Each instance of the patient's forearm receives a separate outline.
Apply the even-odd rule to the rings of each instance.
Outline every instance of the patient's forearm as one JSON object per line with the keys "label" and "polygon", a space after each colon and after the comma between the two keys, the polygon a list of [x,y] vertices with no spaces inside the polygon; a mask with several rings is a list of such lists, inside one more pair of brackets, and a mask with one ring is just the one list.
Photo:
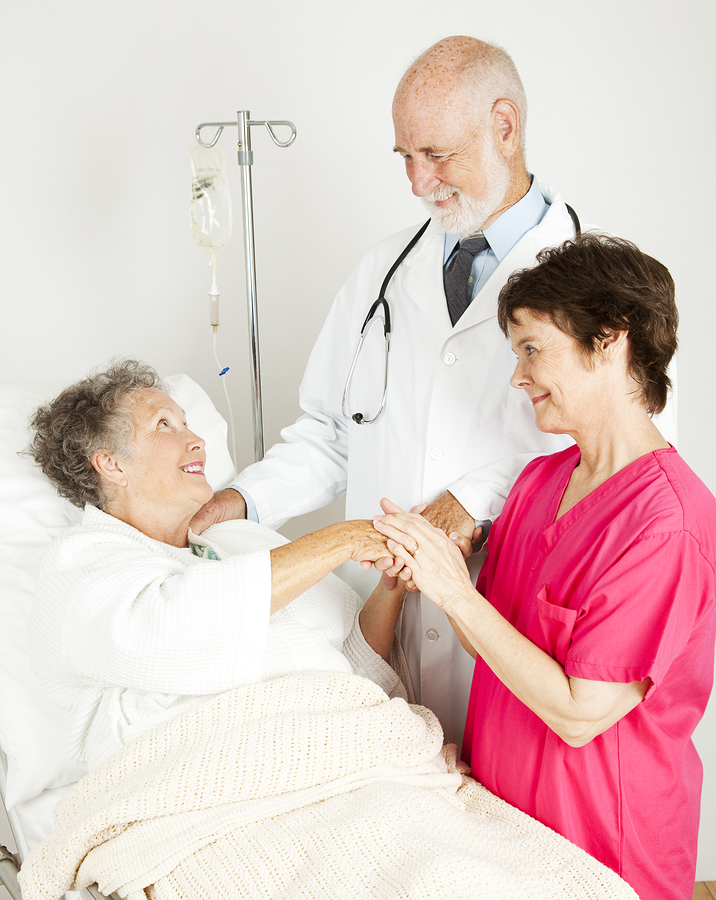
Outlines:
{"label": "patient's forearm", "polygon": [[390,590],[386,587],[382,577],[379,583],[362,609],[359,615],[359,624],[364,637],[369,646],[388,663],[393,644],[396,626],[406,592],[404,583],[398,579],[396,589]]}
{"label": "patient's forearm", "polygon": [[369,520],[353,520],[335,524],[311,533],[271,551],[271,613],[276,612],[327,575],[338,566],[350,559],[374,561],[388,556],[384,538],[375,531]]}

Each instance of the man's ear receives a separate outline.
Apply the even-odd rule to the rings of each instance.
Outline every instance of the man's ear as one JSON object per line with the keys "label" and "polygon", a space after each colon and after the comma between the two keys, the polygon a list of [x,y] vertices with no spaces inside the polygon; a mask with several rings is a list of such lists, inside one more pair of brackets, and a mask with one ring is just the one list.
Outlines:
{"label": "man's ear", "polygon": [[498,99],[492,107],[492,124],[497,146],[502,156],[507,159],[511,157],[520,149],[521,135],[521,122],[519,110],[511,100],[505,99]]}
{"label": "man's ear", "polygon": [[99,473],[100,477],[109,483],[121,487],[125,487],[128,483],[128,478],[122,466],[121,461],[104,449],[100,449],[93,453],[91,459],[91,463],[94,469]]}

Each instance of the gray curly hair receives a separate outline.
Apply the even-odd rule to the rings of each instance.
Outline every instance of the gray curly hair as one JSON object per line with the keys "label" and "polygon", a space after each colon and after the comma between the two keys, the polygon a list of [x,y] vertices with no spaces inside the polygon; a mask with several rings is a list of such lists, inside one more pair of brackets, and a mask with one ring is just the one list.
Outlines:
{"label": "gray curly hair", "polygon": [[101,485],[100,478],[91,461],[94,452],[101,449],[123,458],[131,457],[135,425],[131,409],[131,396],[142,390],[152,388],[168,393],[168,389],[153,368],[135,359],[112,360],[106,369],[93,371],[89,376],[67,387],[53,401],[35,410],[29,422],[34,435],[26,451],[57,489],[58,494],[80,508],[87,504],[102,507],[106,499]]}

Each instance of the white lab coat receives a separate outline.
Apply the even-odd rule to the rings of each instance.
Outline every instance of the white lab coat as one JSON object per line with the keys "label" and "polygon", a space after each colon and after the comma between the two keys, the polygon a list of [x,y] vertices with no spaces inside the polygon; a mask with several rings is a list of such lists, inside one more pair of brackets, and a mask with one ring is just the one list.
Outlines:
{"label": "white lab coat", "polygon": [[[386,409],[377,423],[358,425],[341,414],[342,397],[361,326],[389,268],[418,229],[416,225],[381,242],[362,259],[336,298],[312,352],[300,389],[300,403],[306,414],[281,433],[284,443],[274,444],[262,461],[245,469],[235,483],[251,495],[262,523],[275,528],[289,518],[320,507],[346,493],[346,518],[369,518],[380,511],[379,500],[386,495],[404,508],[435,498],[448,488],[476,520],[495,520],[518,473],[534,454],[555,452],[571,442],[567,437],[540,433],[535,426],[533,408],[525,392],[509,386],[516,358],[496,322],[497,297],[510,272],[533,265],[538,251],[574,236],[574,225],[563,201],[549,187],[539,185],[550,206],[542,221],[527,233],[508,254],[453,329],[448,313],[443,285],[443,236],[430,227],[400,266],[386,292],[391,307],[392,329]],[[412,594],[407,600],[400,630],[419,701],[438,713],[448,741],[461,741],[474,660],[461,648],[444,614],[425,598]],[[352,382],[347,411],[375,415],[383,390],[384,344],[382,327],[377,322],[369,331]],[[365,597],[377,576],[353,566],[341,574]]]}

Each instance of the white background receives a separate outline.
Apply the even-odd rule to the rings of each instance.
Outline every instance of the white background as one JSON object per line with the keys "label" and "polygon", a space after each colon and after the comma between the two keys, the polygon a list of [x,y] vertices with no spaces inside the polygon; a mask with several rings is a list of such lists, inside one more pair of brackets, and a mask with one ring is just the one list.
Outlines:
{"label": "white background", "polygon": [[[27,0],[4,4],[0,24],[2,195],[0,222],[0,381],[76,378],[115,355],[138,355],[166,374],[185,371],[204,386],[223,412],[224,401],[212,353],[208,315],[209,259],[191,240],[188,149],[199,122],[235,119],[236,109],[248,109],[256,119],[293,119],[299,131],[295,145],[282,151],[262,132],[253,132],[257,261],[267,446],[297,414],[296,391],[310,348],[336,290],[365,250],[380,238],[425,217],[392,150],[390,106],[395,83],[412,59],[441,36],[463,33],[498,42],[512,54],[526,86],[530,107],[527,129],[528,169],[559,190],[583,220],[629,238],[669,266],[677,285],[680,310],[680,451],[712,491],[716,489],[711,373],[716,320],[710,267],[714,257],[712,149],[716,141],[713,112],[716,5],[712,0],[604,0],[597,4],[564,0],[450,0],[315,0],[250,3],[245,0],[128,0],[111,4],[102,0]],[[234,239],[218,254],[222,309],[218,354],[228,373],[238,427],[238,468],[253,459],[238,168],[235,161],[235,128],[219,141],[228,158],[235,203]],[[713,703],[696,740],[706,769],[699,879],[716,879],[716,710]],[[336,506],[288,527],[291,536],[341,514]]]}

